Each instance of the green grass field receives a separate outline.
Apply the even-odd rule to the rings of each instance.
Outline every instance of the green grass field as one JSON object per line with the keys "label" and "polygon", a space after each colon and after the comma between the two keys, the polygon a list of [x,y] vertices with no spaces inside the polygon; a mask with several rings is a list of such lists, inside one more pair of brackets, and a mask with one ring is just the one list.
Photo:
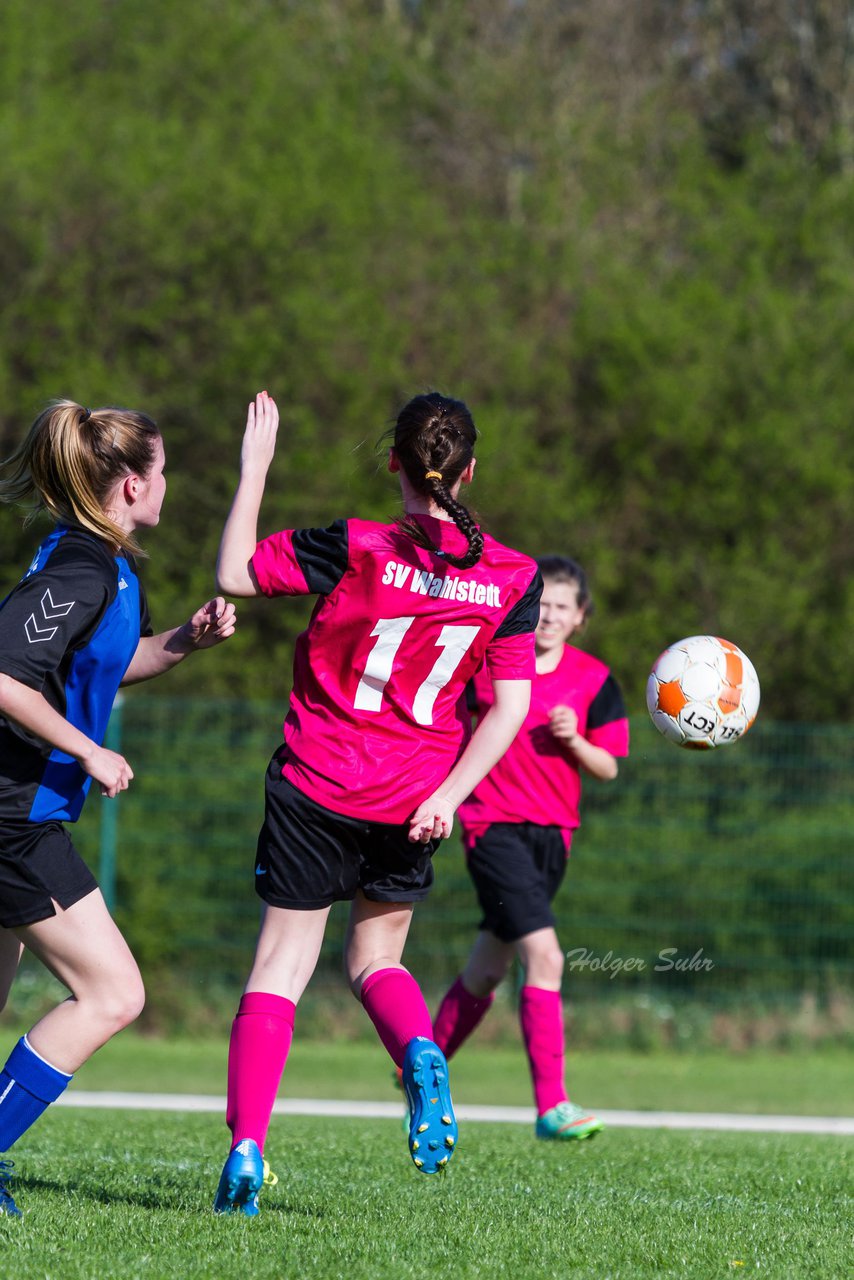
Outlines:
{"label": "green grass field", "polygon": [[850,1260],[850,1205],[844,1193],[848,1139],[616,1130],[569,1149],[537,1142],[520,1126],[467,1125],[447,1176],[425,1177],[413,1169],[397,1122],[282,1117],[273,1121],[267,1149],[281,1182],[263,1193],[260,1218],[215,1218],[209,1208],[227,1146],[222,1122],[214,1116],[53,1110],[17,1151],[17,1196],[27,1215],[23,1221],[0,1220],[3,1273],[18,1280],[162,1280],[231,1279],[402,1280],[407,1277],[614,1277],[717,1277],[758,1273],[766,1277],[842,1277]]}
{"label": "green grass field", "polygon": [[[617,1129],[570,1148],[536,1142],[526,1126],[468,1123],[446,1177],[424,1177],[412,1167],[397,1121],[276,1116],[266,1150],[281,1182],[264,1192],[259,1219],[217,1218],[209,1210],[229,1138],[218,1115],[53,1109],[14,1150],[17,1198],[27,1214],[22,1222],[0,1218],[2,1273],[18,1280],[160,1280],[300,1278],[378,1280],[428,1276],[543,1278],[716,1277],[759,1273],[767,1277],[840,1277],[849,1273],[851,1139],[836,1137]],[[845,1055],[634,1055],[613,1053],[580,1056],[569,1065],[575,1094],[591,1106],[854,1115],[850,1059]],[[226,1047],[222,1040],[151,1040],[129,1032],[119,1037],[80,1071],[74,1088],[224,1093]],[[393,1099],[387,1057],[373,1044],[296,1042],[282,1092],[288,1096]],[[531,1103],[521,1046],[463,1052],[451,1074],[458,1102]]]}

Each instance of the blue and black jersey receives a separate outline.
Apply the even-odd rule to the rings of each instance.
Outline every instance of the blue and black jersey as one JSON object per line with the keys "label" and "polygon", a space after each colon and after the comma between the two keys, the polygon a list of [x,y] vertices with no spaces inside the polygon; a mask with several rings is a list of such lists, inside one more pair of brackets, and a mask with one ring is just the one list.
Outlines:
{"label": "blue and black jersey", "polygon": [[[132,559],[113,554],[103,541],[83,530],[60,525],[39,547],[28,571],[0,606],[0,671],[43,694],[50,705],[95,742],[102,744],[116,692],[143,636],[153,633],[144,596]],[[75,821],[79,817],[91,779],[74,760],[0,715],[0,820],[41,822],[53,820]]]}

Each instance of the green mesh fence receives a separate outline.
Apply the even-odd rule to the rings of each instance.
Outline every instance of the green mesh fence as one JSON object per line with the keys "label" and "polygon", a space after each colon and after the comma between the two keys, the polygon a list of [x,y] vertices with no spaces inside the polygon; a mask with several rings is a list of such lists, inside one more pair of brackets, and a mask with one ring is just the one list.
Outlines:
{"label": "green mesh fence", "polygon": [[[849,728],[758,723],[742,743],[710,754],[684,752],[661,739],[644,715],[632,721],[632,753],[614,784],[585,783],[583,818],[557,904],[559,936],[569,956],[565,988],[579,998],[644,990],[713,1001],[724,997],[817,995],[849,986],[854,970],[854,888],[849,850],[854,816],[850,783],[854,732]],[[260,906],[252,885],[255,842],[263,810],[263,777],[268,757],[280,740],[282,708],[270,703],[162,699],[147,693],[127,697],[114,715],[110,731],[136,771],[131,790],[114,803],[92,798],[77,829],[79,847],[108,888],[115,883],[115,910],[148,979],[149,1007],[167,999],[174,978],[196,989],[239,991],[251,959]],[[428,991],[437,991],[457,973],[473,940],[479,913],[456,837],[437,854],[435,887],[428,902],[417,908],[405,959]],[[346,906],[334,908],[313,989],[333,982],[339,988]]]}

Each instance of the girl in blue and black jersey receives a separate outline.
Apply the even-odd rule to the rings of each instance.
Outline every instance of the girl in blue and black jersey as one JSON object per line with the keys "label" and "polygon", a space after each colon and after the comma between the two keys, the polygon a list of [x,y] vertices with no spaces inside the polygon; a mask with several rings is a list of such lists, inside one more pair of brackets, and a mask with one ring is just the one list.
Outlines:
{"label": "girl in blue and black jersey", "polygon": [[[65,824],[77,820],[92,780],[111,799],[127,787],[134,773],[123,756],[101,745],[118,686],[150,678],[169,669],[193,651],[219,643],[234,632],[234,609],[221,598],[208,601],[181,626],[154,636],[134,561],[136,530],[157,525],[165,490],[163,443],[156,424],[142,413],[117,408],[85,409],[69,400],[51,404],[36,420],[22,445],[0,468],[0,501],[32,501],[35,511],[47,511],[57,523],[18,584],[0,604],[0,1008],[4,1007],[24,946],[69,988],[69,998],[48,1013],[16,1044],[0,1074],[0,1153],[6,1152],[66,1087],[75,1071],[116,1032],[138,1017],[145,997],[138,968]],[[0,1160],[0,1214],[20,1215],[8,1187],[9,1162]]]}

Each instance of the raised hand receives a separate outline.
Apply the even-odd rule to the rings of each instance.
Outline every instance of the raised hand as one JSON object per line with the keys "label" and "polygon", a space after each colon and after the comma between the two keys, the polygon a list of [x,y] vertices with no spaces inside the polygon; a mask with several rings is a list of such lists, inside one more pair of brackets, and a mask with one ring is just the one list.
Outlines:
{"label": "raised hand", "polygon": [[260,391],[248,406],[247,419],[241,453],[241,474],[246,475],[253,473],[265,475],[274,456],[279,419],[278,407],[267,391]]}

